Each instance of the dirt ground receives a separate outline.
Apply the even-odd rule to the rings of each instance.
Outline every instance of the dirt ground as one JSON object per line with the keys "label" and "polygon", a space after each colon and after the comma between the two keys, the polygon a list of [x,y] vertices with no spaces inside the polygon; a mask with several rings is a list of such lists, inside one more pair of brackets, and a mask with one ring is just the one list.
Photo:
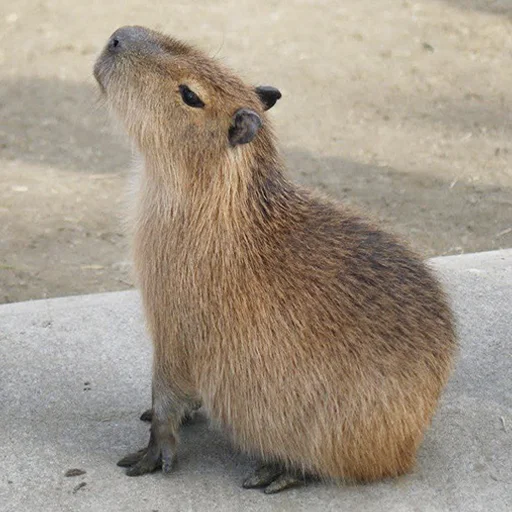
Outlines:
{"label": "dirt ground", "polygon": [[129,145],[112,128],[103,109],[98,108],[96,87],[90,71],[94,60],[111,31],[123,24],[144,24],[194,42],[225,61],[254,83],[277,85],[284,95],[271,114],[293,177],[381,218],[384,224],[405,237],[426,256],[488,250],[512,246],[512,0],[301,0],[136,2],[0,0],[0,302],[123,289],[131,286],[129,254],[122,228],[126,180],[131,160]]}

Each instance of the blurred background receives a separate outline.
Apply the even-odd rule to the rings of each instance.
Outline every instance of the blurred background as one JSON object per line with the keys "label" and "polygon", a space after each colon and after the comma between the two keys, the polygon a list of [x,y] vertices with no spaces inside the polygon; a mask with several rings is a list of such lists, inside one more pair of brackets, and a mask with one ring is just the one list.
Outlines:
{"label": "blurred background", "polygon": [[131,160],[129,144],[111,125],[100,103],[91,71],[94,60],[111,33],[123,24],[142,24],[191,41],[236,69],[250,82],[277,86],[284,96],[271,113],[290,172],[295,179],[380,218],[384,225],[406,238],[426,257],[512,247],[512,4],[511,0],[309,0],[119,2],[56,0],[0,0],[0,302],[125,289],[132,286],[127,244],[122,227],[126,184]]}

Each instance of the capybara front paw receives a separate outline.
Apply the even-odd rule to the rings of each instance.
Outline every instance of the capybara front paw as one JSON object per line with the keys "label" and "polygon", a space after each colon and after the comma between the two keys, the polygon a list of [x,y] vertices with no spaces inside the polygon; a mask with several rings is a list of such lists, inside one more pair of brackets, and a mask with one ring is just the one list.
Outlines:
{"label": "capybara front paw", "polygon": [[146,448],[134,453],[128,455],[121,459],[117,464],[118,466],[127,468],[126,475],[131,476],[139,476],[156,471],[160,469],[166,474],[170,473],[174,465],[175,457],[173,452],[164,448],[161,450]]}

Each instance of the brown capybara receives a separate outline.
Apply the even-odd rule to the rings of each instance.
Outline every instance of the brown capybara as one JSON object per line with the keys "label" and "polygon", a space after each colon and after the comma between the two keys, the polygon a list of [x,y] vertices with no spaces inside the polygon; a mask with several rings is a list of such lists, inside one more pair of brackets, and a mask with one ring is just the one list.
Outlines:
{"label": "brown capybara", "polygon": [[289,182],[266,112],[281,96],[277,88],[249,86],[218,62],[189,45],[140,26],[120,27],[110,38],[93,70],[109,107],[125,127],[142,159],[134,217],[134,256],[136,273],[154,346],[152,421],[149,447],[119,461],[133,477],[160,468],[169,473],[175,456],[178,430],[181,420],[200,400],[211,419],[229,432],[237,446],[261,459],[263,466],[243,484],[247,487],[265,486],[272,493],[300,482],[305,475],[337,480],[370,481],[409,472],[451,369],[457,345],[452,315],[441,287],[423,262],[396,238],[338,204],[318,196]]}

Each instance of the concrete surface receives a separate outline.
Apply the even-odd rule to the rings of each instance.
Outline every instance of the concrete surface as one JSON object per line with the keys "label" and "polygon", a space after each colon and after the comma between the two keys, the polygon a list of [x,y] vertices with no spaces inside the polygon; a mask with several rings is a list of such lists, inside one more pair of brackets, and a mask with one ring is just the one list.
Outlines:
{"label": "concrete surface", "polygon": [[[129,479],[114,463],[123,455],[146,444],[148,428],[137,417],[149,403],[150,345],[145,336],[137,293],[123,292],[4,305],[0,307],[0,506],[1,512],[46,511],[259,511],[264,510],[295,511],[499,511],[512,510],[512,360],[511,356],[512,250],[435,259],[433,263],[442,274],[452,295],[459,320],[462,349],[457,369],[442,400],[441,407],[421,449],[416,470],[406,477],[367,486],[341,486],[316,484],[273,496],[239,488],[243,478],[251,469],[252,461],[232,451],[228,442],[221,435],[211,432],[204,420],[184,429],[178,468],[168,479],[159,474]],[[73,467],[87,472],[81,476],[65,477],[65,472]]]}

